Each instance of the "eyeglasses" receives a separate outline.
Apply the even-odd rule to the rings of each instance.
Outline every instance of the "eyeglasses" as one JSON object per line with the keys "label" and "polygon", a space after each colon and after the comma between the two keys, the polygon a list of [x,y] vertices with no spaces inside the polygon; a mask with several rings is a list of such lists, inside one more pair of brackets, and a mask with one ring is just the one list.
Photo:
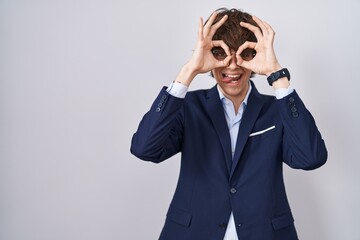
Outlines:
{"label": "eyeglasses", "polygon": [[[219,47],[213,47],[211,51],[213,55],[216,59],[220,61],[224,60],[227,56],[227,55],[223,48]],[[240,55],[243,60],[248,61],[252,60],[255,56],[256,54],[256,50],[250,48],[246,48],[246,49],[242,51]]]}

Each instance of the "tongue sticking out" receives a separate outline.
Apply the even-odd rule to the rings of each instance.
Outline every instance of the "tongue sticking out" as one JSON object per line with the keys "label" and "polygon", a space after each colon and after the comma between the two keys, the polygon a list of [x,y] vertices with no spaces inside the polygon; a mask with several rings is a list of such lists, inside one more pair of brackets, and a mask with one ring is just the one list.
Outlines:
{"label": "tongue sticking out", "polygon": [[225,75],[224,73],[223,77],[223,81],[228,83],[231,82],[235,82],[239,80],[241,76],[242,75]]}

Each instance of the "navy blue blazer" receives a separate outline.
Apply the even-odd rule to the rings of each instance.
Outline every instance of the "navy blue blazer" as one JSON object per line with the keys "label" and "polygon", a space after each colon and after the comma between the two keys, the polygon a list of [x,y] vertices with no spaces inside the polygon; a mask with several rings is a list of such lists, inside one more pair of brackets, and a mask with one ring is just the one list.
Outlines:
{"label": "navy blue blazer", "polygon": [[287,198],[283,178],[283,162],[295,169],[311,170],[319,167],[325,163],[327,158],[327,150],[313,118],[295,91],[283,99],[277,100],[274,96],[261,95],[251,82],[253,88],[249,96],[248,103],[241,122],[233,161],[231,154],[230,136],[218,91],[216,86],[208,90],[199,90],[187,93],[185,99],[177,98],[168,94],[164,87],[140,123],[137,131],[132,137],[131,152],[140,159],[157,163],[167,159],[181,151],[181,167],[177,187],[167,213],[166,221],[160,236],[160,240],[222,240],[224,236],[231,211],[233,212],[239,239],[250,240],[293,240],[298,239],[294,225],[294,221]]}

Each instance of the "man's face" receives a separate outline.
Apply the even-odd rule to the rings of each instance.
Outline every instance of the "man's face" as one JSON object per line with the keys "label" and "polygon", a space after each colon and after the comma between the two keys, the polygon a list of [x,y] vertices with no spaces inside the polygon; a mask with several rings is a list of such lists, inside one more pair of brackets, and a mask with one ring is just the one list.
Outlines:
{"label": "man's face", "polygon": [[243,100],[246,95],[249,86],[248,82],[250,78],[252,71],[248,69],[241,67],[237,65],[237,61],[235,51],[231,50],[232,55],[232,59],[229,65],[226,67],[217,68],[212,70],[213,75],[225,96],[234,102],[235,101]]}

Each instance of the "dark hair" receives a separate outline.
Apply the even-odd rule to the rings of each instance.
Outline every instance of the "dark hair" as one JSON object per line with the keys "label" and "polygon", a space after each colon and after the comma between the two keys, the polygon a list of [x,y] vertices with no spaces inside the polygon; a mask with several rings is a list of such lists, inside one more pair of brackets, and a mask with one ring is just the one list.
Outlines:
{"label": "dark hair", "polygon": [[244,27],[240,26],[240,22],[246,22],[258,27],[259,27],[250,14],[237,9],[221,8],[215,11],[218,13],[215,19],[214,24],[220,20],[221,20],[223,16],[228,15],[228,19],[225,22],[216,32],[213,37],[213,40],[223,40],[228,47],[236,51],[245,41],[258,42],[253,32]]}

